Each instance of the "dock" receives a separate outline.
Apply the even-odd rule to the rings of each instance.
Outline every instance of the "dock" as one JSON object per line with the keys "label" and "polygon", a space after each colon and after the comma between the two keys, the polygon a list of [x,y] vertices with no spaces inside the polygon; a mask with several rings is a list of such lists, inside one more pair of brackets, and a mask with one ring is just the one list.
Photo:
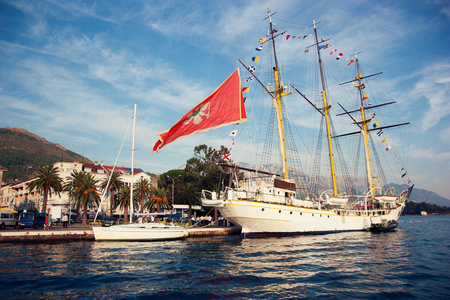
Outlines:
{"label": "dock", "polygon": [[[0,230],[0,243],[23,242],[27,243],[50,242],[81,241],[93,241],[95,240],[91,225],[90,226],[76,224],[63,229],[61,225],[55,226],[50,230],[28,228],[22,229],[12,229]],[[241,232],[241,227],[235,226],[231,227],[215,227],[193,228],[187,228],[189,235],[187,238],[191,238],[211,236],[220,236],[239,235]]]}

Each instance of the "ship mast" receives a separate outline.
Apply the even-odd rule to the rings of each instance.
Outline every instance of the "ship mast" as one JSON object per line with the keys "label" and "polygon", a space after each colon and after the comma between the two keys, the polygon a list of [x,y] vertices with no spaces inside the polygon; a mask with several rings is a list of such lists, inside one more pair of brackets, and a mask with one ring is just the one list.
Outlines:
{"label": "ship mast", "polygon": [[331,175],[333,187],[333,192],[335,198],[338,194],[337,189],[336,177],[334,160],[333,155],[332,143],[330,125],[330,120],[329,113],[331,106],[327,102],[325,82],[323,73],[321,57],[319,48],[319,44],[315,20],[313,20],[314,26],[314,31],[316,43],[316,47],[318,55],[320,72],[321,76],[322,86],[322,91],[323,107],[326,123],[327,135],[327,139],[329,151],[330,164],[331,170]]}
{"label": "ship mast", "polygon": [[284,126],[282,111],[282,97],[289,94],[286,90],[282,85],[280,81],[280,77],[279,70],[276,53],[275,40],[273,34],[274,33],[271,18],[270,9],[268,9],[269,18],[270,26],[270,34],[272,42],[275,62],[275,67],[273,68],[275,85],[275,90],[270,93],[275,94],[276,97],[272,97],[273,104],[275,108],[278,126],[279,146],[282,161],[283,173],[284,179],[288,179],[288,171],[286,149]]}
{"label": "ship mast", "polygon": [[356,51],[355,52],[355,59],[357,70],[357,76],[359,93],[361,106],[360,105],[361,116],[361,120],[360,124],[362,125],[361,133],[363,138],[364,144],[366,163],[366,169],[370,191],[372,191],[375,187],[373,180],[371,164],[369,147],[368,138],[368,132],[367,125],[372,119],[366,119],[364,107],[364,99],[362,90],[364,82],[362,80],[362,76],[360,73],[359,63]]}

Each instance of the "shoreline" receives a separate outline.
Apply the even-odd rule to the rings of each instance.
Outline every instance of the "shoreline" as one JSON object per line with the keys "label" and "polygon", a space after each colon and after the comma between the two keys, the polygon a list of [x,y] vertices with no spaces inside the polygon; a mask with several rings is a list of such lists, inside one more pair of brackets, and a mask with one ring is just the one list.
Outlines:
{"label": "shoreline", "polygon": [[[0,243],[7,243],[16,242],[29,243],[52,242],[81,241],[96,241],[92,230],[92,226],[75,224],[68,228],[62,228],[62,225],[56,225],[50,230],[28,228],[22,229],[7,229],[0,231]],[[241,228],[237,226],[232,227],[217,227],[195,228],[191,228],[187,229],[189,234],[188,238],[212,236],[220,236],[239,235],[241,232]]]}

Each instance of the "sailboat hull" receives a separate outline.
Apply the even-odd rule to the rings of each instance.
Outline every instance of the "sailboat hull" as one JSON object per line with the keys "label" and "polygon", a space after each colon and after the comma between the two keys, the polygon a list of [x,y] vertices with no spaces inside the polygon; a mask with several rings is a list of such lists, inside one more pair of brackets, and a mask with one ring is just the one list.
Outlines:
{"label": "sailboat hull", "polygon": [[272,235],[322,234],[346,231],[352,231],[369,230],[380,220],[389,221],[398,219],[402,209],[402,207],[390,210],[389,213],[378,216],[372,212],[370,214],[363,211],[350,213],[341,211],[314,209],[250,201],[236,200],[226,201],[224,206],[219,209],[223,216],[232,222],[242,227],[242,234],[246,236]]}
{"label": "sailboat hull", "polygon": [[129,224],[106,227],[94,227],[92,228],[96,241],[150,241],[167,240],[184,238],[188,236],[188,232],[185,228],[178,226],[168,226],[157,223],[146,223],[144,224]]}

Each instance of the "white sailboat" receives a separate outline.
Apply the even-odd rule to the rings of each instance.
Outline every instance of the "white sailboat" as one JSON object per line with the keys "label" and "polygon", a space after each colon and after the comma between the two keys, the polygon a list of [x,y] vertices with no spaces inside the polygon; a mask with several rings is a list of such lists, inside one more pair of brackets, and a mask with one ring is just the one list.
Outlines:
{"label": "white sailboat", "polygon": [[[188,236],[188,233],[186,229],[180,226],[172,225],[168,225],[161,223],[132,223],[133,217],[133,202],[134,164],[135,138],[136,110],[137,106],[136,102],[134,106],[133,121],[132,148],[131,171],[130,203],[130,224],[115,225],[108,227],[100,227],[94,226],[92,228],[96,241],[146,241],[167,240],[184,238]],[[105,191],[108,190],[106,186]]]}
{"label": "white sailboat", "polygon": [[[394,190],[376,183],[376,177],[372,173],[371,158],[373,154],[369,148],[370,136],[373,130],[369,128],[370,118],[365,115],[370,106],[364,104],[364,97],[362,93],[365,78],[359,73],[359,63],[356,56],[357,76],[353,81],[359,90],[360,104],[358,110],[345,112],[359,128],[358,133],[362,136],[367,177],[367,190],[361,195],[356,195],[354,191],[340,192],[335,167],[335,152],[333,141],[339,137],[334,134],[330,116],[330,103],[327,98],[326,87],[321,63],[320,50],[325,45],[323,40],[318,41],[315,23],[314,28],[315,43],[311,48],[317,51],[320,67],[320,74],[322,86],[321,96],[322,106],[312,105],[321,114],[326,126],[326,142],[328,147],[331,188],[315,194],[309,193],[301,196],[296,182],[289,174],[287,152],[286,141],[289,137],[286,132],[286,114],[284,110],[283,97],[291,93],[283,83],[276,56],[275,39],[285,33],[278,33],[273,27],[270,11],[268,36],[261,42],[271,43],[273,51],[273,82],[269,85],[263,85],[250,68],[241,63],[262,86],[267,94],[271,96],[275,112],[282,169],[282,174],[240,167],[233,164],[220,164],[233,173],[233,181],[220,192],[202,190],[202,202],[204,206],[217,207],[225,218],[242,227],[242,235],[248,236],[286,235],[303,234],[320,234],[344,231],[373,230],[389,230],[398,226],[397,221],[412,190],[413,186],[396,195]],[[358,122],[352,115],[356,112],[360,114]],[[293,86],[295,91],[306,97]],[[245,178],[241,177],[245,172]],[[310,185],[315,184],[311,180]]]}

